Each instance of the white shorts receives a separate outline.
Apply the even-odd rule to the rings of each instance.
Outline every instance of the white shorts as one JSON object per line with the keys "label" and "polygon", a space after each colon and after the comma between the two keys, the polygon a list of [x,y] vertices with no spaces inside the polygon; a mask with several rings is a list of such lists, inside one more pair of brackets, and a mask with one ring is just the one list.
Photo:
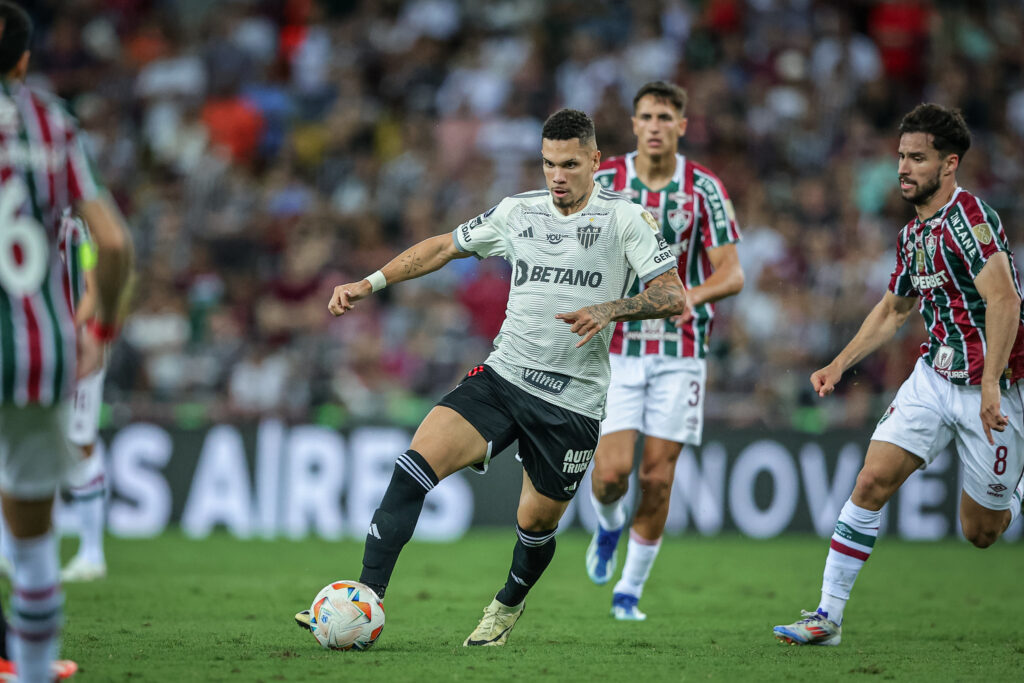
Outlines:
{"label": "white shorts", "polygon": [[102,404],[105,366],[95,372],[78,380],[69,416],[67,431],[67,437],[70,442],[79,446],[86,446],[94,444],[98,436],[99,417]]}
{"label": "white shorts", "polygon": [[607,415],[601,426],[601,434],[634,429],[648,436],[698,446],[701,442],[706,378],[706,364],[703,359],[670,357],[652,354],[638,357],[610,355],[611,377],[607,401]]}
{"label": "white shorts", "polygon": [[50,407],[34,406],[17,407],[0,405],[0,493],[24,500],[42,500],[54,495],[65,474],[79,460],[65,438],[64,428],[67,418],[67,406]]}
{"label": "white shorts", "polygon": [[964,471],[964,491],[976,502],[986,508],[996,510],[1010,509],[1012,494],[1024,471],[1024,401],[1019,383],[1002,391],[1000,410],[1010,421],[1004,432],[992,431],[995,446],[988,443],[979,415],[981,390],[977,385],[955,385],[940,376],[921,358],[917,363],[910,377],[905,381],[875,429],[872,439],[895,444],[924,460],[923,469],[954,439]]}

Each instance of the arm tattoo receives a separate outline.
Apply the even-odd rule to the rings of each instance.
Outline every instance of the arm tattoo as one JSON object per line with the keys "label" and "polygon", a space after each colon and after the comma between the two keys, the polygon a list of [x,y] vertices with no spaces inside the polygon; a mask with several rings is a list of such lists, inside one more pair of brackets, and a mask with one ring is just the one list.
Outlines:
{"label": "arm tattoo", "polygon": [[677,278],[672,279],[659,277],[651,281],[646,288],[636,296],[603,303],[589,307],[594,317],[612,321],[622,321],[664,318],[681,313],[685,299]]}

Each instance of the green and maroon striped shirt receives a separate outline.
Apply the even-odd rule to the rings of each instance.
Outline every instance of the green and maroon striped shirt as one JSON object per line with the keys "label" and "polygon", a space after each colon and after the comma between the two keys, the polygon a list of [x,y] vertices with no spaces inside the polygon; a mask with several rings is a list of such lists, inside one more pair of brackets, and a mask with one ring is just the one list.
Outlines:
{"label": "green and maroon striped shirt", "polygon": [[[707,250],[727,244],[738,242],[741,238],[732,204],[725,187],[717,177],[706,168],[689,160],[683,154],[676,154],[676,170],[671,182],[659,191],[653,191],[645,186],[635,172],[636,151],[624,156],[612,157],[603,162],[594,177],[601,186],[621,193],[650,212],[676,257],[680,278],[687,289],[701,285],[714,271]],[[634,356],[659,354],[676,357],[706,357],[714,313],[713,303],[705,303],[695,307],[693,319],[680,329],[667,319],[621,322],[617,324],[610,345],[610,354]],[[642,283],[635,281],[627,296],[634,296],[641,291]]]}
{"label": "green and maroon striped shirt", "polygon": [[[969,192],[958,187],[949,202],[925,222],[915,218],[901,230],[898,237],[896,265],[890,279],[889,290],[900,297],[920,297],[919,307],[929,333],[929,340],[921,346],[921,354],[936,372],[954,384],[980,384],[987,350],[985,331],[986,305],[973,282],[992,255],[1002,252],[1007,254],[1018,294],[1022,289],[1001,221],[993,209]],[[1018,322],[1018,332],[1003,379],[1004,387],[1024,376],[1024,322]]]}
{"label": "green and maroon striped shirt", "polygon": [[62,211],[78,202],[97,197],[101,189],[72,117],[56,99],[17,83],[0,80],[0,402],[17,405],[53,405],[69,395],[74,385],[76,358],[71,286],[58,252]]}

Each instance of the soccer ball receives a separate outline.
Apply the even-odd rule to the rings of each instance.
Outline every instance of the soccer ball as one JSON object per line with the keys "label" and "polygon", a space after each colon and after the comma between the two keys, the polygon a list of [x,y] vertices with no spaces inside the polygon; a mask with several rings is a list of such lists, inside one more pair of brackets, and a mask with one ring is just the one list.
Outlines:
{"label": "soccer ball", "polygon": [[372,646],[383,630],[385,615],[382,602],[370,588],[356,581],[342,580],[327,585],[314,598],[310,611],[310,630],[322,647],[337,650],[365,650]]}

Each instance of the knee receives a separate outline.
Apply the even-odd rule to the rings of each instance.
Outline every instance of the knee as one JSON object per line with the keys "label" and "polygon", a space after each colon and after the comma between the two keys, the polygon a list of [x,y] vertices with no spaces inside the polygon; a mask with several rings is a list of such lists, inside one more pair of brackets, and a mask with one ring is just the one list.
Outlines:
{"label": "knee", "polygon": [[641,471],[639,478],[639,482],[642,494],[645,499],[659,504],[668,500],[673,482],[673,470],[670,468],[656,468],[649,471]]}
{"label": "knee", "polygon": [[622,473],[612,469],[600,468],[595,466],[592,476],[592,487],[594,495],[602,504],[609,504],[624,496],[628,489],[629,481],[629,472]]}
{"label": "knee", "polygon": [[880,509],[891,497],[896,487],[893,479],[873,470],[862,469],[857,478],[853,498],[855,504],[870,509]]}
{"label": "knee", "polygon": [[962,525],[964,536],[971,544],[980,549],[988,548],[996,542],[1001,534],[1002,530],[982,523],[973,523],[963,520]]}

